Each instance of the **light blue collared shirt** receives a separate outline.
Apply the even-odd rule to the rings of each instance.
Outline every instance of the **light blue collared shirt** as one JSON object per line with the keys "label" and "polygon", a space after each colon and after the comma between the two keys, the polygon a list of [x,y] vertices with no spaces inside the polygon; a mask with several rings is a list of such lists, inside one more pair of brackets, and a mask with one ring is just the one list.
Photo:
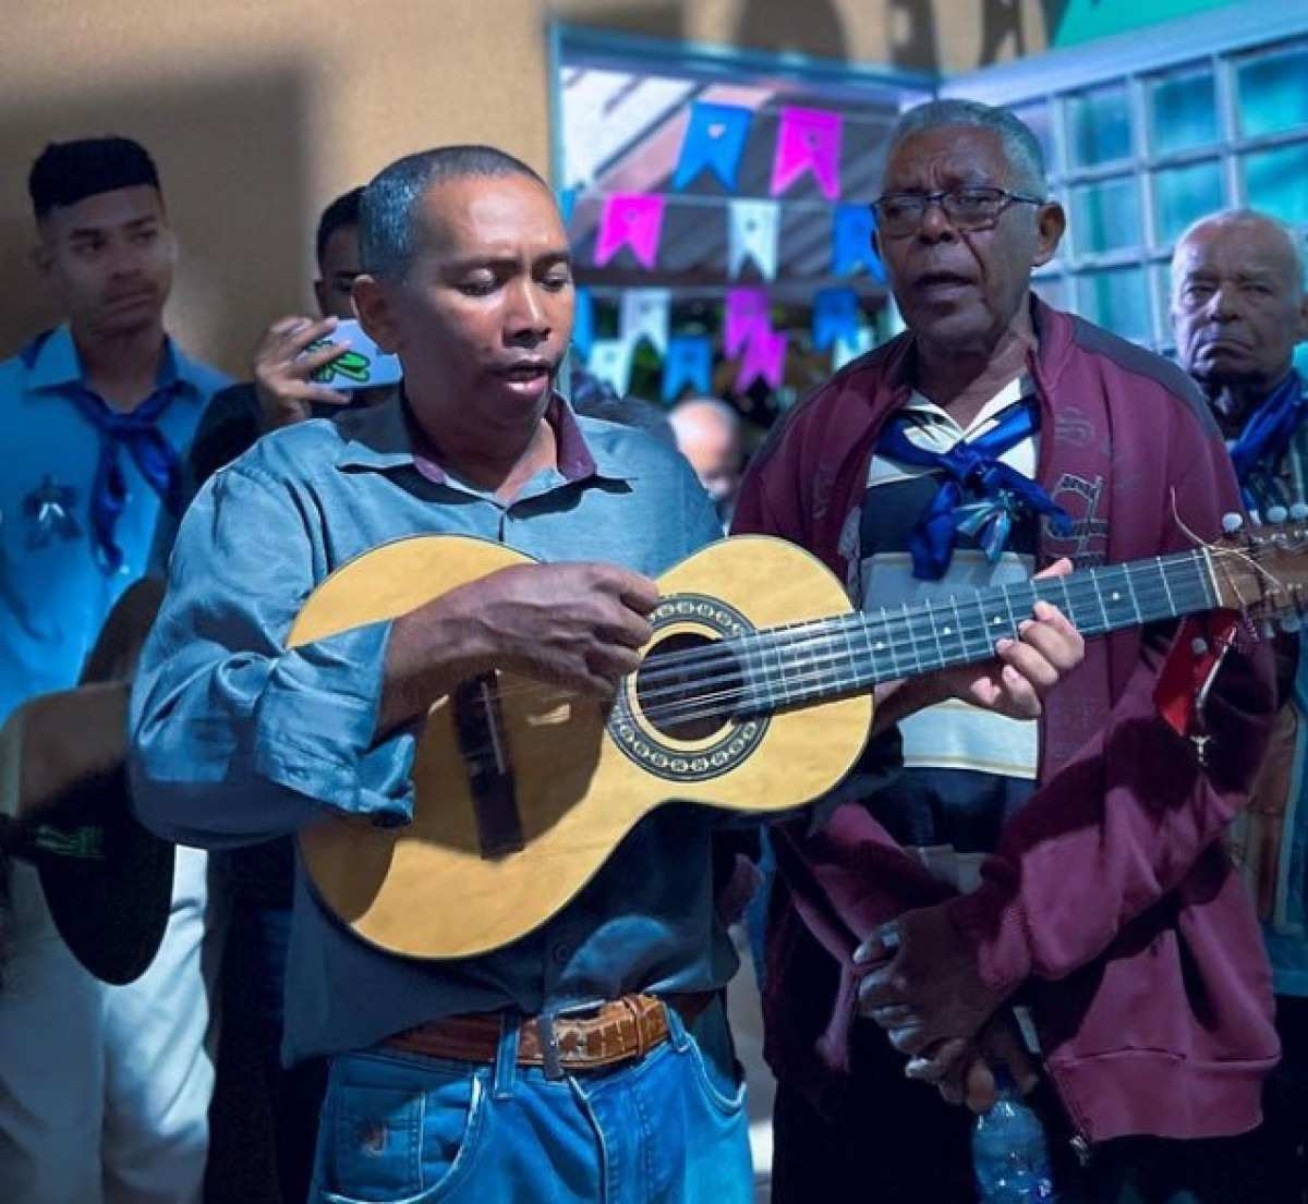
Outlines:
{"label": "light blue collared shirt", "polygon": [[[0,429],[3,433],[3,470],[0,474],[0,724],[26,697],[73,686],[110,610],[124,589],[151,567],[152,555],[167,545],[175,519],[162,512],[161,501],[127,454],[121,458],[128,494],[113,535],[125,558],[118,572],[104,569],[92,545],[89,506],[102,436],[70,399],[76,390],[86,390],[81,362],[69,326],[63,325],[33,340],[17,355],[0,364]],[[187,357],[168,339],[156,387],[177,393],[157,425],[180,459],[184,457],[209,396],[231,382],[221,372]]]}
{"label": "light blue collared shirt", "polygon": [[[505,543],[540,560],[606,560],[655,577],[720,534],[714,510],[688,466],[677,454],[637,431],[555,410],[562,466],[537,473],[511,505],[450,478],[416,455],[399,400],[332,421],[312,421],[271,435],[205,485],[186,515],[173,553],[167,600],[143,656],[132,703],[134,796],[143,819],[162,836],[210,847],[231,846],[291,833],[329,808],[400,821],[411,816],[413,733],[375,740],[389,622],[379,622],[288,651],[283,647],[293,621],[314,587],[336,568],[382,543],[419,533],[461,533]],[[398,1031],[441,1016],[514,1007],[528,1014],[643,990],[668,993],[725,985],[737,962],[713,909],[710,854],[714,817],[707,810],[672,804],[646,818],[577,898],[541,929],[490,955],[452,963],[394,958],[363,943],[326,914],[298,870],[287,979],[286,1059],[366,1048]]]}

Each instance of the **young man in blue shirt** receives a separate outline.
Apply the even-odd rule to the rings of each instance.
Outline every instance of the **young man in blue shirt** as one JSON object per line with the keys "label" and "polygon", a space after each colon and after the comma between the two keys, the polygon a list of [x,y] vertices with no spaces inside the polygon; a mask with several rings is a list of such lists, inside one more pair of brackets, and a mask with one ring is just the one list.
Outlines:
{"label": "young man in blue shirt", "polygon": [[[119,137],[50,144],[35,162],[28,181],[40,239],[35,260],[67,319],[0,365],[0,405],[5,433],[5,465],[0,477],[0,722],[29,697],[74,686],[110,608],[168,544],[182,501],[181,461],[209,395],[228,381],[218,371],[188,358],[164,332],[163,315],[177,252],[154,164],[142,146]],[[106,987],[77,964],[53,927],[33,869],[13,866],[13,955],[0,997],[0,1199],[37,1203],[187,1201],[198,1198],[206,1147],[205,1112],[213,1074],[203,1047],[208,1014],[199,962],[205,901],[203,853],[184,849],[179,857],[170,930],[151,970],[130,986]]]}

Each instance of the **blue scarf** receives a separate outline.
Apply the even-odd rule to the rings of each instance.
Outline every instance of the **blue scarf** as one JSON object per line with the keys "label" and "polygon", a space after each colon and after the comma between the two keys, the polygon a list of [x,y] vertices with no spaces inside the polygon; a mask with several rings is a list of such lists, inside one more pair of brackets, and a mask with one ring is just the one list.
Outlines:
{"label": "blue scarf", "polygon": [[1258,510],[1258,505],[1249,486],[1253,477],[1260,469],[1270,472],[1285,454],[1295,432],[1308,417],[1308,398],[1304,398],[1302,384],[1296,372],[1291,371],[1280,385],[1263,401],[1246,421],[1238,439],[1228,440],[1227,444],[1247,509]]}
{"label": "blue scarf", "polygon": [[878,454],[902,464],[929,469],[946,477],[908,540],[917,579],[940,580],[948,570],[959,532],[976,537],[990,562],[995,562],[1003,552],[1015,517],[1026,511],[1048,516],[1056,533],[1070,533],[1070,519],[1040,485],[999,460],[1000,456],[1038,431],[1040,423],[1039,407],[1030,397],[1009,407],[991,430],[970,442],[961,441],[945,453],[918,447],[905,433],[915,422],[910,412],[901,411],[889,420],[878,442]]}
{"label": "blue scarf", "polygon": [[180,511],[182,485],[179,458],[156,424],[178,394],[177,388],[167,385],[159,388],[135,410],[125,413],[112,410],[100,398],[82,387],[68,394],[81,413],[99,430],[101,440],[99,459],[90,498],[90,524],[92,536],[106,572],[117,572],[124,557],[113,536],[127,499],[127,485],[121,461],[121,450],[125,447],[149,485],[172,515]]}

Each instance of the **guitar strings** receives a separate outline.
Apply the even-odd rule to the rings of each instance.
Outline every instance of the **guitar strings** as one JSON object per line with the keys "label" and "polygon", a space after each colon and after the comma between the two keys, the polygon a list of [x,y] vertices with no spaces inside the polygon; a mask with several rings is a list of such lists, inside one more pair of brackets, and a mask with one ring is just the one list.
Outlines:
{"label": "guitar strings", "polygon": [[[734,669],[739,660],[732,646],[743,642],[747,637],[736,637],[691,652],[701,660],[712,653],[716,662],[729,661],[733,667],[732,673],[703,679],[695,683],[696,693],[692,698],[684,697],[685,682],[682,674],[671,674],[678,678],[678,687],[660,692],[673,695],[673,701],[661,704],[652,700],[653,691],[641,692],[642,714],[649,720],[673,724],[711,718],[725,719],[716,703],[749,701],[751,688]],[[828,670],[831,666],[864,660],[872,664],[878,659],[871,649],[851,650],[847,646],[835,648],[833,643],[846,635],[845,631],[828,631],[817,636],[807,635],[804,641],[819,646],[833,645],[831,651],[806,656],[796,664],[798,671],[785,674],[786,694],[799,694],[808,689],[820,689],[833,685]],[[882,628],[887,639],[894,639],[893,632],[897,629],[907,633],[910,651],[906,653],[915,662],[905,668],[893,667],[887,680],[940,667],[941,650],[933,649],[925,660],[919,652],[920,642],[911,637],[914,622],[922,617],[921,611],[916,615],[902,616],[887,612],[866,626]],[[1182,587],[1170,590],[1161,583],[1136,593],[1141,610],[1165,603],[1169,606]],[[543,683],[526,681],[519,685],[506,687],[500,692],[502,697],[529,694],[558,696],[569,691]],[[752,692],[767,709],[781,709],[803,698],[757,697],[761,692],[754,688]],[[810,627],[865,619],[870,616],[852,614],[834,620],[820,620],[804,625]],[[767,637],[785,639],[793,633],[774,628],[752,635],[755,641]],[[964,599],[958,602],[959,609],[983,610],[981,599]],[[976,638],[990,640],[990,631],[983,626],[971,629]],[[980,655],[969,659],[977,664],[987,658]],[[1082,629],[1088,634],[1095,634],[1088,622]],[[1207,609],[1206,600],[1194,610]],[[704,687],[725,686],[729,688],[713,690]],[[779,656],[788,649],[778,648]],[[891,661],[903,661],[901,656]]]}
{"label": "guitar strings", "polygon": [[[793,653],[798,645],[851,637],[869,640],[881,632],[892,667],[898,662],[894,646],[906,637],[914,658],[909,667],[914,672],[922,671],[915,652],[920,642],[913,635],[915,627],[957,613],[958,631],[926,633],[921,642],[928,647],[945,637],[965,649],[968,641],[984,641],[993,652],[994,612],[1001,604],[1009,616],[1000,629],[1016,638],[1015,625],[1033,617],[1025,605],[1020,615],[1012,604],[1043,599],[1062,604],[1065,611],[1097,606],[1106,619],[1108,602],[1121,606],[1102,592],[1119,584],[1115,578],[1148,573],[1151,580],[1143,590],[1123,579],[1120,584],[1131,589],[1138,621],[1142,602],[1150,610],[1155,602],[1169,600],[1197,583],[1158,581],[1159,564],[1152,561],[1107,567],[1095,579],[1070,577],[1029,580],[1003,589],[909,604],[906,615],[883,607],[877,612],[848,614],[781,625],[719,640],[683,652],[660,654],[651,667],[640,673],[643,686],[672,681],[671,694],[684,695],[686,672],[721,665],[735,666],[743,659]],[[1207,573],[1198,582],[1204,596],[1192,605],[1168,609],[1168,613],[1207,609],[1211,605]],[[1202,570],[1202,562],[1196,553],[1180,553],[1163,562]],[[982,615],[992,602],[990,620],[968,629],[963,619],[964,611]],[[558,689],[541,683],[504,687],[500,696],[510,696],[523,690]],[[819,659],[819,663],[839,662],[852,650],[846,648]],[[1094,635],[1103,630],[1093,618],[1081,623],[1082,631]],[[716,684],[711,678],[698,684]],[[803,667],[814,664],[810,656]]]}
{"label": "guitar strings", "polygon": [[[654,666],[640,674],[643,685],[666,680],[674,683],[666,689],[642,689],[647,715],[657,710],[657,699],[669,695],[684,700],[687,684],[698,688],[694,702],[714,702],[741,694],[739,664],[757,651],[761,662],[764,643],[778,660],[803,646],[815,649],[794,662],[801,676],[790,673],[784,680],[801,688],[826,682],[825,669],[861,655],[874,660],[872,645],[856,650],[848,647],[851,633],[867,643],[877,633],[890,651],[886,658],[891,670],[885,680],[938,667],[944,663],[986,660],[986,652],[955,658],[944,655],[940,637],[929,635],[918,641],[912,633],[926,615],[922,609],[903,615],[886,609],[874,617],[857,613],[770,629],[717,641],[700,648],[659,658]],[[1147,589],[1134,591],[1136,613],[1160,605],[1159,617],[1210,607],[1205,580],[1203,597],[1178,609],[1173,604],[1177,594],[1195,587],[1154,581]],[[966,598],[952,602],[950,609],[959,611],[959,633],[948,636],[964,652],[969,639],[985,642],[988,653],[993,647],[993,621],[968,628],[962,613],[984,614],[982,598]],[[528,681],[501,689],[501,697],[540,692],[559,693],[560,687]],[[728,673],[687,683],[685,668],[729,667]],[[1082,622],[1083,633],[1094,635],[1103,630],[1096,621]],[[1089,582],[1081,582],[1075,592],[1090,598]],[[1080,605],[1068,587],[1066,604],[1074,609]],[[897,656],[893,649],[899,642],[907,645],[908,652]],[[1017,636],[1011,624],[1004,624],[1005,635]],[[1035,584],[1061,586],[1062,578]],[[731,687],[714,693],[707,688],[720,685]],[[788,667],[780,663],[773,672],[786,673]],[[845,647],[835,646],[834,641],[844,639]],[[928,650],[925,659],[918,650],[923,646]],[[1031,616],[1024,611],[1020,623]],[[664,667],[675,660],[675,667]]]}

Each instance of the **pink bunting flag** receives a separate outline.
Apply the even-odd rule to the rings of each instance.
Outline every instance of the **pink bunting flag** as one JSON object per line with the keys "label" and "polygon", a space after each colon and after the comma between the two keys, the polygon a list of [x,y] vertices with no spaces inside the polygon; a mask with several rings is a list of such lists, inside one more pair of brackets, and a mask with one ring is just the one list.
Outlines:
{"label": "pink bunting flag", "polygon": [[779,195],[807,171],[811,170],[827,200],[836,200],[840,194],[839,168],[842,138],[842,115],[831,111],[789,106],[781,109],[770,191],[773,196]]}
{"label": "pink bunting flag", "polygon": [[629,247],[638,262],[647,269],[654,269],[660,240],[665,204],[664,196],[645,194],[609,194],[604,201],[594,260],[596,266],[604,266],[625,246]]}
{"label": "pink bunting flag", "polygon": [[781,387],[787,351],[787,336],[784,331],[756,330],[746,345],[736,378],[735,389],[737,393],[743,392],[757,379],[762,379],[775,389]]}
{"label": "pink bunting flag", "polygon": [[756,332],[767,332],[771,330],[768,293],[761,289],[741,288],[727,291],[725,301],[724,328],[724,353],[727,358],[735,358]]}

